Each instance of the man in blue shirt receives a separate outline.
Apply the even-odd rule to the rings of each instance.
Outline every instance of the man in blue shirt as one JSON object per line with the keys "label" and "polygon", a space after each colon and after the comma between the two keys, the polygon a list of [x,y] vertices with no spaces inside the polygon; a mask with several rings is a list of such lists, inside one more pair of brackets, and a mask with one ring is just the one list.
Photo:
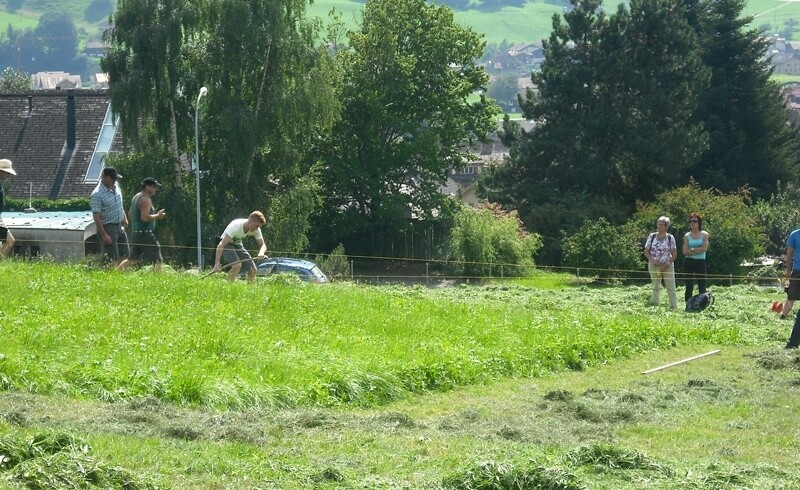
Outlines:
{"label": "man in blue shirt", "polygon": [[123,178],[114,167],[105,167],[102,172],[101,180],[91,194],[90,199],[91,208],[98,235],[101,239],[102,253],[113,260],[114,265],[119,265],[120,259],[128,256],[128,243],[124,228],[128,226],[128,220],[124,211],[122,194],[116,180]]}
{"label": "man in blue shirt", "polygon": [[[789,283],[787,298],[788,301],[794,301],[800,299],[800,253],[796,253],[800,245],[800,228],[791,232],[788,237],[786,243],[787,247],[786,266],[786,278]],[[788,341],[785,347],[789,349],[799,348],[800,344],[800,309],[796,315],[792,332]]]}

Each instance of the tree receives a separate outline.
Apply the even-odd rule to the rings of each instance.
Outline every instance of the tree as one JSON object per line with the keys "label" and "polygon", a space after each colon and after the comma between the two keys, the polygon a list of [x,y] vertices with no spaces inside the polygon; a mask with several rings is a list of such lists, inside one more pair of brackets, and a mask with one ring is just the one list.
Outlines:
{"label": "tree", "polygon": [[455,23],[452,11],[446,7],[428,4],[425,0],[370,0],[365,6],[359,30],[348,33],[350,49],[339,51],[338,59],[344,73],[340,97],[343,107],[342,116],[326,143],[324,183],[327,194],[325,222],[338,224],[338,229],[331,233],[333,244],[357,230],[399,230],[412,213],[429,218],[441,199],[438,188],[446,179],[448,168],[464,166],[470,159],[466,146],[494,128],[493,116],[498,112],[497,106],[482,96],[472,102],[471,95],[484,88],[488,79],[484,69],[475,64],[485,46],[478,34]]}
{"label": "tree", "polygon": [[32,81],[30,75],[7,66],[0,75],[0,94],[7,94],[24,92],[32,90]]}
{"label": "tree", "polygon": [[[192,179],[185,179],[185,156],[195,151],[195,126],[200,130],[202,183],[201,203],[205,227],[215,232],[230,219],[259,208],[268,212],[273,199],[278,220],[273,225],[282,244],[295,250],[307,243],[308,217],[320,203],[314,161],[307,155],[338,113],[332,86],[335,77],[331,57],[324,47],[316,47],[317,25],[305,20],[305,0],[207,0],[200,2],[184,0],[119,0],[113,26],[103,37],[111,46],[102,66],[109,74],[112,105],[122,124],[124,134],[135,150],[127,160],[135,164],[147,159],[172,166],[165,187],[177,195],[164,197],[182,208],[194,201]],[[203,85],[209,90],[198,107],[198,95]],[[197,111],[203,124],[193,119]],[[181,241],[196,238],[184,235]]]}
{"label": "tree", "polygon": [[[281,236],[292,236],[293,248],[304,242],[295,232],[300,229],[305,233],[309,216],[317,210],[319,188],[311,151],[324,135],[328,134],[339,109],[334,91],[335,65],[326,47],[318,45],[317,25],[305,19],[305,0],[256,1],[248,0],[213,0],[201,19],[206,42],[192,48],[189,61],[193,71],[184,81],[187,87],[208,86],[209,96],[203,114],[203,132],[206,136],[202,150],[208,175],[204,179],[208,188],[204,207],[210,210],[214,219],[223,223],[243,212],[267,208],[274,202],[276,212],[284,218],[295,220],[293,232]],[[291,202],[301,202],[292,215]]]}
{"label": "tree", "polygon": [[551,37],[544,43],[545,57],[541,72],[533,74],[532,79],[539,92],[530,91],[521,103],[525,117],[539,122],[533,132],[516,134],[517,146],[512,150],[508,167],[498,179],[511,189],[516,201],[532,207],[564,194],[598,196],[613,194],[621,205],[631,208],[637,199],[648,199],[678,182],[681,167],[695,163],[704,148],[705,136],[699,123],[691,121],[696,93],[704,86],[707,76],[697,53],[697,39],[684,17],[682,4],[664,0],[633,0],[628,11],[622,4],[615,15],[609,18],[599,11],[600,2],[596,0],[579,0],[572,11],[564,15],[565,24],[555,15]]}
{"label": "tree", "polygon": [[516,73],[507,73],[497,77],[493,83],[489,85],[487,95],[498,102],[505,112],[511,112],[516,108],[517,96],[519,92],[518,81],[518,77]]}
{"label": "tree", "polygon": [[121,121],[125,138],[136,148],[142,148],[141,127],[152,124],[156,129],[155,134],[170,151],[173,158],[171,181],[178,192],[185,192],[180,158],[181,152],[178,132],[179,114],[188,114],[191,102],[191,94],[196,94],[199,87],[180,86],[187,68],[183,62],[183,46],[198,35],[199,3],[187,0],[119,0],[113,19],[113,27],[105,32],[103,38],[110,46],[100,65],[109,76],[109,86],[112,108]]}
{"label": "tree", "polygon": [[61,12],[47,12],[41,16],[37,25],[34,31],[34,35],[41,40],[44,48],[44,53],[48,60],[61,64],[72,61],[77,55],[78,32],[69,14]]}
{"label": "tree", "polygon": [[698,161],[683,172],[684,180],[693,175],[702,187],[716,188],[724,192],[733,192],[746,185],[750,187],[755,197],[768,198],[775,189],[778,181],[790,183],[798,180],[800,148],[797,138],[797,129],[787,124],[789,114],[778,84],[770,80],[771,68],[767,55],[768,41],[755,29],[745,29],[752,19],[739,17],[745,5],[744,0],[722,0],[699,4],[698,9],[698,29],[703,40],[701,53],[704,63],[711,71],[710,83],[698,97],[698,107],[693,119],[702,124],[709,136],[709,147]]}

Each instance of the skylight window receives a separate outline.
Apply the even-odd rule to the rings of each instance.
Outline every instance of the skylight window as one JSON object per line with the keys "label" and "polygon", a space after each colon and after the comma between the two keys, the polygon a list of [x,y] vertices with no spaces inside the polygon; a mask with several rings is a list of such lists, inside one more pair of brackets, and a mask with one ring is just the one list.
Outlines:
{"label": "skylight window", "polygon": [[98,183],[102,170],[105,165],[105,158],[110,150],[116,131],[116,125],[113,120],[111,105],[109,104],[106,112],[101,130],[89,165],[86,174],[84,181],[86,183]]}

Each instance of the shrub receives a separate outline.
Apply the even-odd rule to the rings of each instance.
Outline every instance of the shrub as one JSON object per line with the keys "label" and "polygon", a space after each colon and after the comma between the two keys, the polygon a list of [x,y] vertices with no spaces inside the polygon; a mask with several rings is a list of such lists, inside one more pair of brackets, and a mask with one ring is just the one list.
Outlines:
{"label": "shrub", "polygon": [[505,275],[514,276],[524,275],[535,265],[533,257],[543,244],[539,235],[525,232],[515,212],[505,212],[496,207],[486,205],[482,208],[475,208],[462,205],[455,212],[449,238],[445,245],[445,255],[455,273],[476,276],[501,275],[497,272],[501,264]]}
{"label": "shrub", "polygon": [[[701,189],[696,182],[691,181],[688,185],[659,194],[654,203],[640,204],[630,224],[643,246],[648,234],[655,231],[656,221],[659,216],[664,215],[671,217],[672,225],[669,230],[675,237],[680,257],[684,234],[689,231],[688,216],[695,211],[703,217],[703,228],[709,232],[710,247],[707,256],[708,271],[710,276],[730,275],[741,276],[744,272],[741,263],[764,252],[763,230],[752,217],[747,205],[749,201],[747,189],[743,189],[736,193],[725,195],[713,189]],[[680,271],[680,258],[678,268]]]}
{"label": "shrub", "polygon": [[534,231],[542,236],[543,248],[537,255],[537,263],[549,265],[562,265],[563,253],[563,237],[574,235],[587,220],[594,220],[603,217],[613,224],[622,224],[628,220],[632,211],[609,198],[564,193],[553,197],[547,202],[534,206],[521,216],[528,230]]}
{"label": "shrub", "polygon": [[322,254],[316,256],[315,261],[321,270],[332,280],[338,279],[342,279],[348,276],[350,272],[349,262],[348,258],[345,254],[344,246],[340,243],[330,254],[326,255]]}
{"label": "shrub", "polygon": [[766,237],[766,253],[772,255],[779,255],[785,252],[785,241],[791,231],[800,227],[800,209],[796,204],[800,198],[800,188],[790,185],[782,188],[779,182],[777,192],[771,195],[769,200],[758,200],[750,209],[752,217],[758,225],[764,229]]}
{"label": "shrub", "polygon": [[577,233],[563,239],[562,246],[564,253],[564,265],[588,270],[587,274],[602,277],[624,278],[629,277],[633,272],[641,269],[641,250],[635,236],[630,233],[625,226],[615,226],[611,224],[604,217],[593,221],[587,220]]}

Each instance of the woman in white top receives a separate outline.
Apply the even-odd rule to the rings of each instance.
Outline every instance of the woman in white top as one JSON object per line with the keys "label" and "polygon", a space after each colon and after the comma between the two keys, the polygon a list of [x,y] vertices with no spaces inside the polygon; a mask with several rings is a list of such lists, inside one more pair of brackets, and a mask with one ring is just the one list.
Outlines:
{"label": "woman in white top", "polygon": [[657,305],[660,301],[660,286],[663,278],[668,293],[670,309],[677,309],[674,263],[677,257],[677,249],[674,237],[667,232],[670,225],[670,219],[664,215],[657,219],[657,232],[650,234],[645,245],[644,254],[648,261],[648,270],[650,274],[652,285],[652,302]]}

